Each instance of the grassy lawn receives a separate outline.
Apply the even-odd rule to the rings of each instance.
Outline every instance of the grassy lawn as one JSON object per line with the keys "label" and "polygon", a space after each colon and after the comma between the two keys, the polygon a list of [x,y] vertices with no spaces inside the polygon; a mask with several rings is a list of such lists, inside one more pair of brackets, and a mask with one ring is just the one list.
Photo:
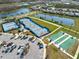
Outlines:
{"label": "grassy lawn", "polygon": [[67,58],[72,59],[63,53],[53,45],[52,45],[48,47],[47,48],[47,59],[69,59]]}
{"label": "grassy lawn", "polygon": [[47,28],[51,31],[55,30],[57,27],[58,29],[58,27],[45,22],[41,21],[41,19],[39,20],[30,16],[29,16],[32,20],[38,24]]}
{"label": "grassy lawn", "polygon": [[79,59],[79,53],[77,58],[78,59]]}
{"label": "grassy lawn", "polygon": [[61,30],[75,37],[79,38],[79,34],[75,33],[64,28],[61,29]]}
{"label": "grassy lawn", "polygon": [[49,13],[40,12],[40,13],[47,14],[49,15],[62,17],[67,18],[73,19],[75,22],[75,26],[71,27],[64,25],[63,26],[71,28],[77,31],[79,31],[79,17],[74,17],[65,15],[61,15],[57,14]]}
{"label": "grassy lawn", "polygon": [[[47,54],[49,55],[48,59],[54,59],[52,58],[56,59],[68,59],[69,57],[62,52],[58,50],[60,49],[57,48],[53,45],[52,45],[48,47],[50,48],[48,49],[47,50]],[[74,56],[75,53],[77,49],[78,45],[78,41],[76,41],[76,43],[71,47],[67,50],[68,53]],[[58,31],[62,31],[61,30],[65,32],[65,31],[61,29],[56,32],[46,37],[45,37],[43,41],[47,44],[49,43],[48,39],[46,38],[48,38],[52,35],[58,32]],[[61,58],[61,57],[62,57],[63,58]],[[70,59],[71,59],[71,58],[70,57]]]}
{"label": "grassy lawn", "polygon": [[[79,34],[77,34],[73,32],[66,29],[64,29],[66,27],[70,29],[72,29],[78,32],[79,32],[79,17],[73,17],[64,15],[54,14],[46,13],[39,11],[39,13],[47,14],[55,16],[63,17],[73,19],[75,22],[75,26],[71,27],[64,25],[61,26],[65,27],[62,29],[61,30],[70,34],[73,36],[77,37],[78,38],[79,38]],[[32,16],[34,16],[33,14]],[[37,12],[37,14],[38,14],[38,13]],[[50,21],[49,20],[49,22],[50,22]],[[50,26],[50,28],[51,28],[51,27]]]}

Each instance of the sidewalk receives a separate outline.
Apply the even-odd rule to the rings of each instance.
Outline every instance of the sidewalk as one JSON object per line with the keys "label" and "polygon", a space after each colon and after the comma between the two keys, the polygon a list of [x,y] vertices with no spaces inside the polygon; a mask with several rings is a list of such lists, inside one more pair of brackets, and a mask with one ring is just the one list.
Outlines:
{"label": "sidewalk", "polygon": [[77,50],[73,59],[77,59],[79,52],[79,45],[77,49]]}

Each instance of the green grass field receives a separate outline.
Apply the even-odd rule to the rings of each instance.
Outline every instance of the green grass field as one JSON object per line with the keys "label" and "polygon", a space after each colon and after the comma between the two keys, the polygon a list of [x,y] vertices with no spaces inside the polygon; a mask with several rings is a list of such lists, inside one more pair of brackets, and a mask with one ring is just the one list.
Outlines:
{"label": "green grass field", "polygon": [[50,24],[45,22],[41,21],[41,19],[39,20],[30,16],[29,16],[33,21],[42,26],[46,27],[51,31],[52,31],[58,28],[57,26],[53,25]]}
{"label": "green grass field", "polygon": [[78,59],[79,59],[79,53],[77,58]]}
{"label": "green grass field", "polygon": [[75,26],[71,27],[64,25],[63,26],[71,28],[77,31],[79,31],[79,17],[75,17],[64,15],[55,14],[51,13],[46,13],[42,12],[40,13],[48,14],[53,16],[57,16],[67,18],[73,19],[75,22]]}
{"label": "green grass field", "polygon": [[[73,32],[66,29],[65,28],[73,29],[74,30],[78,32],[79,32],[79,17],[74,17],[63,15],[56,14],[46,13],[39,11],[39,13],[47,14],[50,15],[62,17],[67,18],[73,19],[75,22],[75,26],[71,27],[70,26],[62,25],[61,26],[65,27],[60,30],[62,30],[72,35],[73,36],[75,36],[79,38],[79,34],[77,34]],[[51,22],[51,23],[53,22],[49,21],[47,22]],[[32,16],[34,16],[33,14]],[[37,12],[37,14],[38,14],[38,13]],[[57,23],[56,22],[56,24],[57,24]],[[60,24],[59,23],[59,25],[60,25]],[[51,27],[50,28],[51,30]]]}
{"label": "green grass field", "polygon": [[69,57],[58,49],[53,45],[49,46],[46,50],[47,50],[47,58],[50,59],[69,59],[67,58],[71,59],[73,59]]}

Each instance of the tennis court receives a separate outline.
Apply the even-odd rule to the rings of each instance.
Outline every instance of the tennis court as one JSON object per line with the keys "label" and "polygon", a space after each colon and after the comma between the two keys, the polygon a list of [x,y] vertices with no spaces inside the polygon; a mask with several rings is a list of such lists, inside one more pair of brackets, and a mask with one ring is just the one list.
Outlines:
{"label": "tennis court", "polygon": [[59,32],[50,36],[50,40],[54,41],[55,40],[59,37],[63,35],[65,33],[61,31],[62,32]]}
{"label": "tennis court", "polygon": [[57,16],[52,16],[45,14],[36,14],[35,17],[41,18],[41,19],[50,21],[57,22],[60,24],[71,26],[75,26],[75,23],[73,19],[66,18]]}
{"label": "tennis court", "polygon": [[76,39],[72,37],[69,38],[69,39],[59,46],[61,47],[65,50],[69,50],[67,49],[71,47],[76,43]]}
{"label": "tennis court", "polygon": [[2,25],[4,32],[6,32],[10,30],[19,28],[19,26],[14,22],[9,22],[11,23],[6,23],[2,24]]}
{"label": "tennis court", "polygon": [[58,45],[60,49],[61,48],[65,50],[67,50],[73,46],[76,42],[76,37],[74,37],[68,34],[63,32],[64,31],[60,31],[60,32],[54,34],[49,37],[50,40],[54,42],[54,44]]}

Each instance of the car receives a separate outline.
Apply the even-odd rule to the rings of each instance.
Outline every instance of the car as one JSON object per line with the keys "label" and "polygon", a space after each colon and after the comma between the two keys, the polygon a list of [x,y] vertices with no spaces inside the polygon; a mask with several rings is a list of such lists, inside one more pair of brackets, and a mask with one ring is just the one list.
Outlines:
{"label": "car", "polygon": [[23,58],[24,56],[24,51],[20,54],[20,58]]}
{"label": "car", "polygon": [[6,45],[5,47],[2,51],[3,54],[7,48]]}
{"label": "car", "polygon": [[14,36],[9,39],[12,39],[16,36]]}
{"label": "car", "polygon": [[14,43],[12,42],[8,43],[6,46],[8,47],[12,45]]}
{"label": "car", "polygon": [[17,52],[17,55],[21,54],[23,51],[22,47],[21,50],[20,48]]}
{"label": "car", "polygon": [[19,49],[23,46],[19,46],[18,49]]}
{"label": "car", "polygon": [[40,44],[39,47],[39,49],[42,49],[43,48],[43,44]]}
{"label": "car", "polygon": [[17,55],[21,54],[24,50],[25,47],[23,46],[19,46],[17,53]]}
{"label": "car", "polygon": [[8,48],[3,52],[8,53],[8,51],[11,49],[9,48]]}
{"label": "car", "polygon": [[10,47],[12,48],[8,51],[11,52],[18,46],[14,45]]}
{"label": "car", "polygon": [[23,38],[24,40],[28,38],[28,36],[23,36]]}
{"label": "car", "polygon": [[0,33],[0,37],[2,34],[3,33]]}

